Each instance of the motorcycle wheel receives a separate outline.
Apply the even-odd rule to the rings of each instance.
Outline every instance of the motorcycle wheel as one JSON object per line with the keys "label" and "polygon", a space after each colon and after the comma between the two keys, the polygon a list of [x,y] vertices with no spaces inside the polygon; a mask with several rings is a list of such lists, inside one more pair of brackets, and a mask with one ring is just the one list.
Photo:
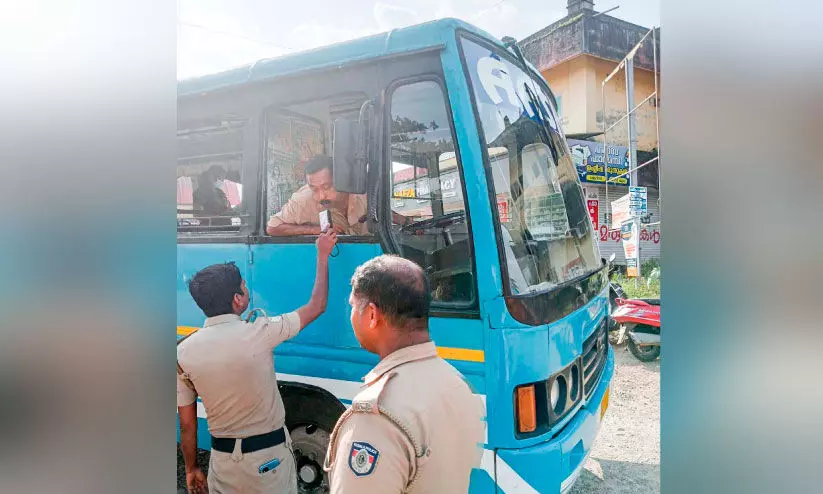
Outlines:
{"label": "motorcycle wheel", "polygon": [[637,359],[643,362],[650,362],[658,358],[660,354],[660,346],[637,346],[630,337],[627,340],[629,350]]}

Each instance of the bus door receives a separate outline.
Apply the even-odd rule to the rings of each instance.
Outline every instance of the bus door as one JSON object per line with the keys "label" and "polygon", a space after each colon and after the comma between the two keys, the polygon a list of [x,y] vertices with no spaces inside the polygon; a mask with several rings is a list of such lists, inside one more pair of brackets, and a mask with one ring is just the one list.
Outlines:
{"label": "bus door", "polygon": [[[334,120],[342,118],[358,118],[360,107],[369,98],[361,91],[346,92],[344,84],[313,87],[319,78],[299,84],[294,90],[287,82],[276,91],[280,94],[285,93],[299,102],[274,105],[265,110],[263,131],[264,149],[262,181],[260,232],[251,245],[254,306],[264,308],[270,315],[284,313],[298,308],[309,300],[314,283],[317,257],[316,235],[270,236],[265,234],[266,225],[270,218],[281,211],[295,193],[308,193],[305,207],[315,207],[306,183],[304,164],[315,155],[332,155],[331,129]],[[350,280],[357,266],[382,253],[377,238],[370,233],[366,218],[366,197],[349,197],[349,203],[360,207],[349,206],[346,219],[357,226],[345,235],[340,235],[329,264],[329,297],[326,311],[321,317],[278,350],[283,356],[277,364],[288,373],[324,374],[319,369],[312,370],[312,364],[329,366],[329,359],[342,358],[339,354],[317,353],[317,347],[361,350],[350,326],[349,307]],[[336,377],[357,380],[369,369],[365,363],[362,369]]]}
{"label": "bus door", "polygon": [[432,301],[430,331],[439,353],[465,375],[477,394],[485,394],[484,365],[484,326],[480,316],[474,255],[467,202],[462,176],[462,166],[456,146],[456,139],[441,72],[439,58],[432,60],[430,75],[395,80],[390,86],[387,95],[386,121],[387,139],[385,143],[388,173],[387,202],[391,215],[381,215],[390,223],[390,250],[419,264],[429,276]]}

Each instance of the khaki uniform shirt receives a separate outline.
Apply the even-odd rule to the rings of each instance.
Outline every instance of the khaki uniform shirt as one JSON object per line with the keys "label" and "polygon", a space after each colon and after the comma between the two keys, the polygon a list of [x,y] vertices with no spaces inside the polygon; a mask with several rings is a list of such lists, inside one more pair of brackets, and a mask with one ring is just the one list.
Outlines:
{"label": "khaki uniform shirt", "polygon": [[194,403],[199,393],[208,416],[208,423],[211,434],[216,437],[241,438],[270,432],[285,426],[285,411],[274,371],[273,348],[282,342],[295,336],[301,329],[300,319],[296,311],[277,317],[259,317],[252,323],[246,323],[237,315],[229,314],[208,318],[203,327],[177,346],[178,363],[194,385],[198,394],[188,388],[179,373],[177,383],[177,406],[185,406]]}
{"label": "khaki uniform shirt", "polygon": [[[301,225],[306,224],[319,225],[319,214],[325,209],[312,198],[311,190],[308,185],[304,185],[294,193],[280,211],[271,217],[268,223],[268,227],[276,227],[282,224],[288,224]],[[331,209],[332,223],[344,226],[348,235],[369,235],[366,219],[367,205],[366,195],[360,195],[350,194],[348,204],[348,209],[345,214],[337,209]]]}
{"label": "khaki uniform shirt", "polygon": [[399,350],[384,358],[365,378],[366,388],[356,396],[352,406],[339,420],[332,435],[325,466],[330,476],[331,494],[390,493],[409,493],[464,494],[468,491],[471,469],[479,467],[484,439],[484,408],[481,399],[474,395],[460,374],[450,365],[438,356],[434,344],[428,342]]}

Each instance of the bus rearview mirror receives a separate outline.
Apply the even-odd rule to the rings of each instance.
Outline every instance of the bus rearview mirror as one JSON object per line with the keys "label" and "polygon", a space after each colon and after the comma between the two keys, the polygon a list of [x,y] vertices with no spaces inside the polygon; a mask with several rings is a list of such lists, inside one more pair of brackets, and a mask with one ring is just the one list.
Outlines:
{"label": "bus rearview mirror", "polygon": [[358,122],[342,119],[334,120],[333,131],[333,178],[334,186],[337,191],[355,194],[364,194],[367,190],[366,152],[364,134],[364,126]]}

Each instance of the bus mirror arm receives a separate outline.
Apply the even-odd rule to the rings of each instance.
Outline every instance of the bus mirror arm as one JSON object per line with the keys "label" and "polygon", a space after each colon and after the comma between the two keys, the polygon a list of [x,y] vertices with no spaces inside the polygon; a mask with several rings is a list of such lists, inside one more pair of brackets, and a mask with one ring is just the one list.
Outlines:
{"label": "bus mirror arm", "polygon": [[333,156],[333,178],[334,186],[337,191],[355,194],[365,194],[367,190],[367,172],[369,133],[369,122],[366,116],[374,106],[372,100],[368,100],[361,106],[357,123],[347,119],[335,119],[333,126],[332,152]]}
{"label": "bus mirror arm", "polygon": [[[367,208],[368,220],[373,226],[378,222],[377,201],[376,199],[380,181],[376,178],[380,171],[369,166],[373,157],[370,153],[375,150],[371,148],[370,131],[376,128],[377,123],[372,119],[366,120],[366,111],[370,112],[368,116],[373,116],[375,104],[374,100],[368,100],[363,103],[360,110],[358,121],[363,129],[363,145],[361,149],[365,163],[365,171],[367,179]],[[369,174],[374,175],[369,180]]]}
{"label": "bus mirror arm", "polygon": [[361,157],[358,147],[362,145],[362,128],[359,123],[344,119],[336,119],[333,125],[333,183],[336,191],[357,194],[362,194],[366,192],[366,171],[365,160]]}

